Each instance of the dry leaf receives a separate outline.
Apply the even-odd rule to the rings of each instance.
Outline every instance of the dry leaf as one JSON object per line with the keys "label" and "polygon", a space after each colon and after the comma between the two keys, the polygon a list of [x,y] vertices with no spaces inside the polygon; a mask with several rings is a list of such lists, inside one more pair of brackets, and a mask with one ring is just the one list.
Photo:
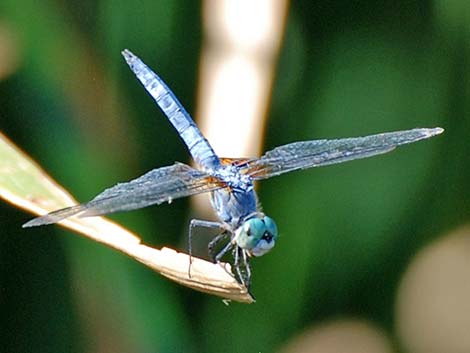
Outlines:
{"label": "dry leaf", "polygon": [[[117,224],[102,217],[80,218],[72,217],[57,223],[64,227],[75,231],[89,238],[120,251],[146,265],[162,275],[178,283],[191,288],[231,300],[248,303],[254,302],[253,298],[248,292],[247,288],[239,284],[230,273],[230,264],[216,264],[197,258],[193,257],[190,277],[188,272],[190,256],[168,248],[157,249],[142,244],[139,237]],[[54,210],[78,204],[73,198],[30,158],[0,132],[0,197],[14,205],[35,215],[42,215]]]}

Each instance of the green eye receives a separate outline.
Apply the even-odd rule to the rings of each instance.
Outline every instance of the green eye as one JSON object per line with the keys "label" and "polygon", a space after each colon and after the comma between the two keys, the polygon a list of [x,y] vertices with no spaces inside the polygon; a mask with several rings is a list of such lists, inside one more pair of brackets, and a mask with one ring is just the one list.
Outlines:
{"label": "green eye", "polygon": [[261,219],[256,218],[252,219],[251,219],[246,222],[245,223],[245,228],[248,236],[252,236],[255,238],[259,239],[262,235],[265,229],[265,225]]}
{"label": "green eye", "polygon": [[260,256],[272,249],[278,237],[277,227],[271,218],[266,216],[262,218],[252,218],[246,221],[236,232],[236,242],[238,246],[248,251],[253,256]]}

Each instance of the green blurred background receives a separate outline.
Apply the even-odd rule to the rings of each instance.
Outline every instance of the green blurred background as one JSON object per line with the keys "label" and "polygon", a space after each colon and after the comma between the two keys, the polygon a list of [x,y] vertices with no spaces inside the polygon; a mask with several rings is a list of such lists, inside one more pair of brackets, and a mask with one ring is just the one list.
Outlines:
{"label": "green blurred background", "polygon": [[[277,352],[306,328],[341,317],[361,318],[384,331],[396,351],[405,349],[396,334],[395,302],[400,279],[415,254],[426,245],[469,220],[470,141],[469,136],[470,3],[466,0],[440,1],[297,1],[291,3],[277,68],[264,145],[266,149],[295,140],[356,136],[408,128],[443,126],[445,134],[380,157],[288,175],[263,182],[258,189],[265,211],[276,220],[282,236],[274,252],[253,262],[255,304],[223,304],[220,299],[182,288],[121,254],[54,226],[25,231],[20,226],[31,216],[0,202],[0,327],[0,352]],[[190,158],[182,142],[125,65],[119,51],[130,48],[166,79],[190,113],[194,109],[202,32],[200,3],[184,1],[55,1],[1,0],[0,9],[0,60],[10,70],[0,76],[0,129],[27,152],[80,200],[84,202],[106,187],[135,177],[153,168]],[[170,204],[111,217],[141,235],[145,242],[158,247],[168,245],[184,250],[190,212],[188,200],[178,200]]]}

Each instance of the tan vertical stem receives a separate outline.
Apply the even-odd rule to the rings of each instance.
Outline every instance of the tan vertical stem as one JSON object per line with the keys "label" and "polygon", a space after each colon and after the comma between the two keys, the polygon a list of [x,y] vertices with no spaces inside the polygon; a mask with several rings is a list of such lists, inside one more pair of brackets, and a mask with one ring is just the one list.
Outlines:
{"label": "tan vertical stem", "polygon": [[[203,15],[204,37],[201,59],[196,119],[204,134],[220,157],[251,157],[259,155],[260,151],[266,114],[280,45],[283,34],[288,5],[287,0],[204,0],[203,5]],[[200,213],[206,214],[210,211],[205,196],[195,198],[195,204]]]}

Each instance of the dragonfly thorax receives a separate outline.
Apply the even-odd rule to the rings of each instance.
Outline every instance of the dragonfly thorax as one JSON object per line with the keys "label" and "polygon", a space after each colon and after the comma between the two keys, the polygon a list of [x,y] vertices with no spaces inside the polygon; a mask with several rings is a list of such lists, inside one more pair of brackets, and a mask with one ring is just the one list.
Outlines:
{"label": "dragonfly thorax", "polygon": [[212,205],[218,216],[221,221],[230,225],[231,229],[237,229],[242,225],[244,221],[252,217],[258,210],[257,196],[253,187],[253,183],[249,177],[240,173],[238,169],[231,165],[226,165],[210,174],[225,182],[227,187],[214,190],[211,194],[211,199]]}
{"label": "dragonfly thorax", "polygon": [[248,176],[240,173],[238,168],[234,166],[230,165],[226,165],[221,168],[212,172],[211,174],[222,180],[231,188],[239,191],[250,192],[253,188],[253,183],[252,179]]}
{"label": "dragonfly thorax", "polygon": [[246,220],[235,232],[234,240],[239,247],[247,251],[250,256],[260,257],[270,251],[274,246],[278,236],[277,226],[272,218],[262,215]]}

